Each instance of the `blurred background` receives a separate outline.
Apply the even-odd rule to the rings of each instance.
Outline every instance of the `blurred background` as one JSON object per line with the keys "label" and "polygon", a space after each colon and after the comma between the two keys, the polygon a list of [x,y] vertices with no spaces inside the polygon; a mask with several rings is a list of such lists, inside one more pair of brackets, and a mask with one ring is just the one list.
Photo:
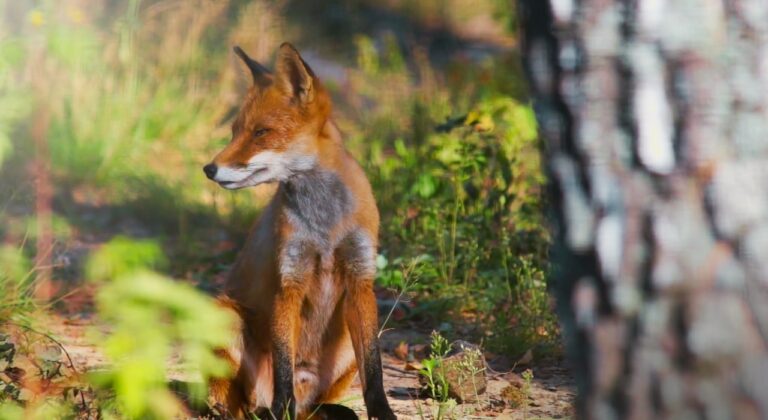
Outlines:
{"label": "blurred background", "polygon": [[58,1],[0,0],[0,241],[2,321],[16,322],[41,307],[52,317],[111,319],[102,302],[118,305],[125,300],[104,298],[125,266],[151,268],[153,275],[209,294],[217,291],[249,228],[274,189],[269,186],[229,192],[206,180],[201,169],[229,139],[231,122],[251,77],[230,49],[237,44],[269,68],[280,42],[293,42],[333,95],[335,119],[343,132],[347,147],[364,167],[372,183],[382,217],[377,281],[382,314],[391,329],[440,332],[450,339],[460,338],[481,344],[488,352],[514,360],[534,348],[537,355],[558,355],[557,330],[546,289],[548,237],[544,225],[543,182],[535,117],[529,107],[518,58],[514,2],[495,0],[338,0],[318,2],[307,0],[64,0]]}

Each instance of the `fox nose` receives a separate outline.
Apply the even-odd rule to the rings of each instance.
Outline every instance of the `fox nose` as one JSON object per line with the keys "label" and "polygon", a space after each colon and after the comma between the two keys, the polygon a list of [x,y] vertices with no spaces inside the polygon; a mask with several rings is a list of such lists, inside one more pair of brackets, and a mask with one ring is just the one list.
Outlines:
{"label": "fox nose", "polygon": [[209,179],[213,179],[215,176],[217,172],[217,168],[216,164],[212,163],[211,163],[204,166],[203,169],[206,175]]}

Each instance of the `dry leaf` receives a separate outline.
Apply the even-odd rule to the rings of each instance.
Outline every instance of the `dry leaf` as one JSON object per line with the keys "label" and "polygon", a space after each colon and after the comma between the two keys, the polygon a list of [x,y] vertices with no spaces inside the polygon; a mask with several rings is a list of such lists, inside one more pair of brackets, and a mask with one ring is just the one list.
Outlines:
{"label": "dry leaf", "polygon": [[409,345],[405,341],[401,341],[398,345],[393,351],[394,355],[399,359],[404,361],[408,361]]}

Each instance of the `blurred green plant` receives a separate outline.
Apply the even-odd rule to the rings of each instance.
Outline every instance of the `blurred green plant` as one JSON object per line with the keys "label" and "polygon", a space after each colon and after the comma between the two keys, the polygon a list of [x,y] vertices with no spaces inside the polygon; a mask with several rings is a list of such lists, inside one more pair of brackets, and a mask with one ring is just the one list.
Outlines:
{"label": "blurred green plant", "polygon": [[67,405],[55,400],[49,400],[43,403],[26,406],[20,404],[7,402],[0,404],[0,419],[5,420],[42,420],[66,418],[70,417],[69,408]]}
{"label": "blurred green plant", "polygon": [[[88,26],[72,20],[53,19],[41,29],[46,39],[47,59],[56,63],[62,75],[53,93],[60,102],[55,104],[57,111],[51,125],[49,140],[54,167],[72,182],[113,187],[118,195],[135,191],[135,186],[125,180],[162,176],[164,181],[184,192],[201,190],[205,178],[190,176],[192,168],[197,169],[197,152],[189,146],[195,144],[201,148],[213,138],[206,138],[205,134],[225,110],[215,103],[210,96],[218,96],[221,87],[218,80],[207,81],[200,75],[209,69],[191,64],[198,63],[202,50],[204,30],[210,23],[207,19],[194,21],[198,28],[189,28],[189,35],[198,37],[185,41],[197,48],[179,49],[156,61],[138,41],[149,35],[146,26],[162,25],[162,22],[140,22],[138,12],[139,1],[131,1],[121,17],[114,22],[116,36],[105,38]],[[166,166],[168,161],[155,159],[164,153],[180,160],[173,170]],[[112,52],[99,57],[99,49]],[[55,16],[55,10],[48,10],[46,14]],[[168,32],[165,37],[174,37],[174,33]]]}
{"label": "blurred green plant", "polygon": [[25,316],[36,307],[32,298],[34,285],[30,261],[24,254],[22,248],[8,244],[2,244],[0,250],[0,326],[9,321],[22,322]]}
{"label": "blurred green plant", "polygon": [[13,151],[13,145],[11,137],[20,122],[29,115],[31,108],[31,102],[28,89],[19,82],[18,69],[24,64],[25,52],[23,43],[18,39],[5,34],[0,30],[0,168]]}
{"label": "blurred green plant", "polygon": [[[35,240],[38,236],[38,224],[35,216],[25,216],[18,220],[14,220],[14,223],[10,223],[6,226],[0,228],[0,234],[6,234],[13,238],[26,238],[27,243]],[[73,229],[68,220],[54,213],[51,218],[51,232],[56,241],[60,242],[64,242],[73,235]]]}
{"label": "blurred green plant", "polygon": [[[13,151],[21,161],[34,158],[29,142],[29,127],[43,122],[35,108],[44,106],[51,116],[46,129],[51,168],[56,184],[72,191],[85,187],[98,192],[98,204],[135,205],[137,215],[144,219],[158,219],[158,223],[184,234],[190,219],[202,215],[209,218],[234,215],[239,223],[241,213],[253,213],[254,204],[245,198],[220,194],[200,173],[199,167],[228,136],[224,121],[230,109],[221,99],[232,85],[234,68],[221,64],[229,51],[222,44],[212,51],[208,41],[218,37],[223,42],[232,29],[215,25],[228,10],[246,6],[237,3],[197,1],[171,7],[172,13],[154,13],[150,3],[133,0],[121,6],[103,4],[87,10],[72,2],[21,2],[10,7],[0,0],[0,10],[8,10],[22,18],[7,30],[0,28],[0,166]],[[100,21],[98,10],[103,7],[112,16]],[[153,217],[140,212],[151,206]],[[24,169],[21,162],[13,170]]]}
{"label": "blurred green plant", "polygon": [[228,366],[214,355],[214,349],[225,346],[231,339],[233,320],[209,298],[193,288],[152,271],[163,263],[165,259],[158,244],[150,240],[136,241],[123,237],[117,237],[96,251],[89,260],[87,267],[88,278],[102,282],[96,298],[99,317],[109,326],[109,332],[100,334],[99,344],[110,361],[109,369],[90,373],[91,383],[114,399],[114,405],[104,404],[105,416],[111,410],[129,418],[171,418],[181,413],[181,404],[168,387],[167,368],[169,360],[175,351],[180,357],[185,375],[195,375],[187,378],[189,397],[198,403],[206,396],[208,378],[222,376],[228,373]]}

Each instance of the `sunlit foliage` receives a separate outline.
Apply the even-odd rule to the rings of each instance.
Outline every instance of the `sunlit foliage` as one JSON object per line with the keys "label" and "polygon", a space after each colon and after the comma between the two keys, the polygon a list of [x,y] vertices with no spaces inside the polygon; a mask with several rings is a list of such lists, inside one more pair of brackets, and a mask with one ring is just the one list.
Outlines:
{"label": "sunlit foliage", "polygon": [[116,411],[132,418],[146,417],[169,418],[182,411],[179,402],[168,388],[167,365],[175,349],[181,359],[182,365],[187,367],[186,375],[195,374],[194,378],[188,378],[192,398],[199,401],[205,398],[207,380],[212,376],[222,376],[228,373],[226,364],[215,356],[212,350],[225,346],[231,339],[233,320],[210,299],[187,285],[175,281],[150,270],[165,258],[157,244],[150,241],[133,241],[118,236],[99,250],[90,258],[88,265],[88,278],[104,281],[96,298],[99,316],[108,326],[108,332],[99,335],[100,346],[111,362],[110,369],[91,373],[91,380],[97,387],[114,392]]}

